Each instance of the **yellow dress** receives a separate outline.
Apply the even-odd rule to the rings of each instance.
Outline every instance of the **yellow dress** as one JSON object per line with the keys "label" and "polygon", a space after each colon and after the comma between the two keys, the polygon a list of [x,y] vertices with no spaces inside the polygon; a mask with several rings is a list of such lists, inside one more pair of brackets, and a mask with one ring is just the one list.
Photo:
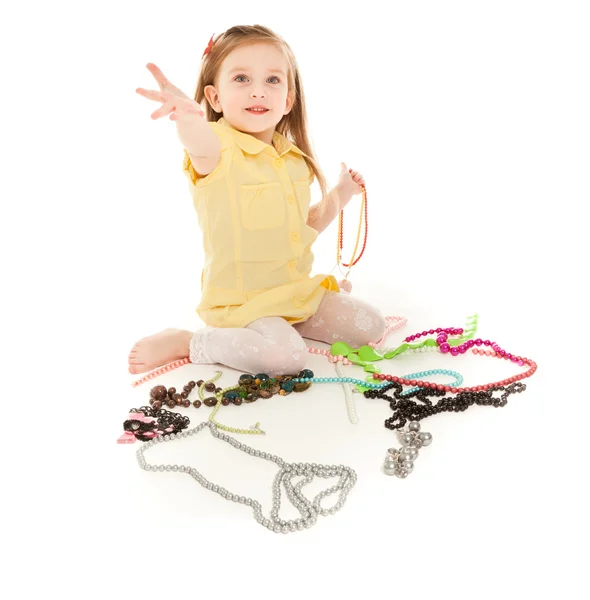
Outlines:
{"label": "yellow dress", "polygon": [[187,177],[203,238],[205,261],[201,276],[202,297],[196,311],[205,324],[215,327],[243,327],[261,317],[278,316],[293,324],[305,321],[315,313],[326,291],[340,292],[334,276],[321,274],[310,277],[313,260],[312,245],[319,234],[307,224],[310,201],[310,188],[314,175],[305,162],[304,153],[280,133],[275,132],[271,146],[246,133],[239,132],[223,118],[209,124],[221,141],[221,159],[216,168],[206,176],[199,176],[193,167],[188,152],[184,149],[183,170]]}

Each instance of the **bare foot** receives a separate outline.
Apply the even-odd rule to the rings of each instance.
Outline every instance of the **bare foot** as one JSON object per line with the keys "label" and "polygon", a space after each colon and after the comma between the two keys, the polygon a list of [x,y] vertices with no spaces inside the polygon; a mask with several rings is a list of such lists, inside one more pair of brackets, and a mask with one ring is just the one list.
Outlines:
{"label": "bare foot", "polygon": [[129,355],[129,372],[133,374],[146,372],[179,359],[184,358],[189,356],[189,349],[192,333],[188,331],[176,329],[167,329],[155,334],[141,339],[134,345]]}

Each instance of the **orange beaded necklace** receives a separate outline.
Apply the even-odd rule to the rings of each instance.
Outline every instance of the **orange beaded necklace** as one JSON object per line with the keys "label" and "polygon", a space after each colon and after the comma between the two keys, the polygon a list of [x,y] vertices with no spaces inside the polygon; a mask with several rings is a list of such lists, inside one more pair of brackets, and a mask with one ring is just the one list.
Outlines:
{"label": "orange beaded necklace", "polygon": [[[347,263],[342,262],[343,238],[343,210],[340,211],[339,216],[337,250],[337,265],[346,280],[352,267],[357,264],[364,252],[366,246],[368,231],[368,222],[367,199],[366,187],[361,184],[362,192],[362,198],[357,236],[351,260]],[[361,231],[363,227],[364,222],[364,238],[362,248],[357,258],[356,256],[361,236]],[[347,273],[342,273],[341,266],[348,267]]]}

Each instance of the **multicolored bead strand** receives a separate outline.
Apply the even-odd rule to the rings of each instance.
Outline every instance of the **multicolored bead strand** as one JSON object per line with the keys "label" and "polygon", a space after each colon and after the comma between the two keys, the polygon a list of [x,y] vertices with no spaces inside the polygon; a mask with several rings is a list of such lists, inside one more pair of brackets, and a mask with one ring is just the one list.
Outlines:
{"label": "multicolored bead strand", "polygon": [[201,401],[203,403],[205,399],[204,395],[204,391],[207,385],[210,384],[214,384],[214,382],[218,380],[222,375],[222,371],[217,371],[216,375],[211,378],[207,380],[203,380],[203,381],[202,385],[198,386],[198,394]]}
{"label": "multicolored bead strand", "polygon": [[404,341],[408,343],[413,341],[421,337],[429,335],[437,334],[440,336],[441,334],[454,335],[460,335],[464,333],[464,328],[452,328],[454,327],[440,328],[432,329],[407,336]]}
{"label": "multicolored bead strand", "polygon": [[[454,371],[439,369],[424,371],[410,374],[403,376],[407,380],[421,380],[418,378],[429,377],[433,375],[449,375],[455,377],[455,382],[448,384],[451,387],[459,387],[463,383],[464,379],[462,375]],[[418,386],[405,391],[401,393],[402,396],[407,395],[422,388]]]}
{"label": "multicolored bead strand", "polygon": [[524,363],[521,357],[508,353],[504,350],[495,342],[488,340],[483,340],[479,338],[475,340],[469,340],[456,347],[451,347],[448,342],[448,337],[446,333],[441,333],[437,338],[437,343],[442,353],[451,353],[451,355],[456,356],[460,353],[462,354],[474,346],[483,346],[491,347],[496,354],[518,364],[519,366],[523,366]]}
{"label": "multicolored bead strand", "polygon": [[[505,386],[531,376],[536,371],[537,367],[535,362],[527,358],[517,357],[521,361],[523,366],[529,367],[526,372],[497,382],[463,388],[431,383],[423,381],[396,376],[388,374],[382,374],[376,373],[372,375],[375,380],[395,382],[404,385],[449,392],[458,394],[465,391],[473,392],[476,391],[485,391],[491,388],[501,386]],[[494,351],[487,351],[476,349],[472,349],[473,354],[483,354],[508,360],[506,352],[503,357]]]}
{"label": "multicolored bead strand", "polygon": [[[230,403],[228,393],[239,389],[248,380],[252,381],[252,375],[245,374],[241,376],[238,384],[218,391],[216,395],[217,401],[211,414],[209,420],[222,429],[235,433],[248,434],[266,434],[260,428],[260,423],[258,422],[248,430],[229,427],[220,423],[215,420],[215,416],[221,404],[226,405]],[[276,386],[280,385],[281,389],[279,395],[287,395],[294,391],[299,392],[304,391],[309,388],[311,384],[298,385],[299,381],[289,375],[289,380],[283,380]],[[265,381],[271,383],[279,380],[281,376],[277,376],[277,378],[271,378],[266,374],[262,374],[255,375],[257,384],[264,386]],[[299,374],[305,374],[309,379],[313,378],[313,372],[308,369],[304,369]],[[220,371],[217,375],[221,375]]]}
{"label": "multicolored bead strand", "polygon": [[165,373],[175,369],[186,364],[190,364],[190,359],[187,357],[162,366],[156,369],[147,374],[138,380],[135,381],[130,384],[134,387],[138,386]]}
{"label": "multicolored bead strand", "polygon": [[208,420],[214,424],[217,427],[226,431],[239,434],[260,435],[265,435],[265,432],[260,429],[260,423],[258,422],[253,426],[248,429],[233,428],[222,424],[216,421],[215,417],[219,409],[222,404],[222,400],[225,393],[231,391],[238,389],[240,385],[234,385],[223,389],[217,393],[216,392],[217,402],[209,416]]}
{"label": "multicolored bead strand", "polygon": [[[438,339],[443,333],[447,336],[446,341],[450,346],[460,346],[464,342],[473,338],[477,329],[478,315],[471,315],[467,320],[465,328],[439,328],[427,330],[406,337],[405,342],[396,348],[386,351],[382,357],[390,359],[409,350],[414,350],[425,347],[434,347],[439,346]],[[411,343],[418,338],[433,334],[437,334],[437,339],[427,339],[421,342]],[[449,331],[454,331],[453,335],[458,335],[458,339],[448,339]]]}
{"label": "multicolored bead strand", "polygon": [[[378,389],[389,384],[387,383],[376,383],[376,381],[365,381],[350,377],[341,377],[309,378],[294,378],[292,381],[296,383],[347,383],[354,384],[366,389]],[[450,370],[437,369],[433,370],[421,372],[421,375],[426,376],[437,375],[441,374],[446,375],[450,375],[456,378],[456,382],[448,385],[454,386],[463,381],[463,377],[459,373]],[[429,386],[427,387],[435,386],[441,384],[432,384],[429,382],[420,381],[421,387]],[[417,374],[411,374],[397,379],[402,383],[402,381],[411,381],[407,378]],[[374,380],[381,379],[379,374],[373,374]],[[382,378],[382,380],[392,381],[390,379]],[[416,385],[415,381],[412,385]]]}
{"label": "multicolored bead strand", "polygon": [[330,350],[308,346],[307,349],[310,354],[315,354],[325,356],[328,360],[328,361],[332,363],[336,363],[340,361],[345,365],[352,365],[351,361],[347,359],[342,355],[335,356],[331,354]]}
{"label": "multicolored bead strand", "polygon": [[[348,264],[342,262],[343,236],[343,211],[341,210],[339,214],[338,233],[337,260],[337,264],[340,271],[340,264],[345,267],[349,267],[348,272],[355,265],[357,264],[363,254],[366,247],[368,232],[368,208],[366,188],[364,185],[360,185],[363,191],[361,205],[361,210],[356,241],[352,256]],[[363,222],[363,212],[364,214],[364,237],[363,246],[358,257],[355,258],[360,239]]]}

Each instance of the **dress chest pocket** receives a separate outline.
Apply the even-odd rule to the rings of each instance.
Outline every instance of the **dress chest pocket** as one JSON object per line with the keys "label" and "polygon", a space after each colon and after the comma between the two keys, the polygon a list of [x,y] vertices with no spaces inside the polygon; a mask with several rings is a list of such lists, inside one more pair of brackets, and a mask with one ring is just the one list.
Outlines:
{"label": "dress chest pocket", "polygon": [[300,206],[303,217],[307,218],[309,210],[311,196],[310,193],[310,185],[309,181],[305,180],[306,181],[294,181],[293,185],[299,206]]}
{"label": "dress chest pocket", "polygon": [[249,230],[259,230],[274,229],[279,227],[285,222],[285,208],[282,190],[279,182],[271,182],[262,184],[240,185],[239,190],[239,198],[242,221],[245,228]]}

